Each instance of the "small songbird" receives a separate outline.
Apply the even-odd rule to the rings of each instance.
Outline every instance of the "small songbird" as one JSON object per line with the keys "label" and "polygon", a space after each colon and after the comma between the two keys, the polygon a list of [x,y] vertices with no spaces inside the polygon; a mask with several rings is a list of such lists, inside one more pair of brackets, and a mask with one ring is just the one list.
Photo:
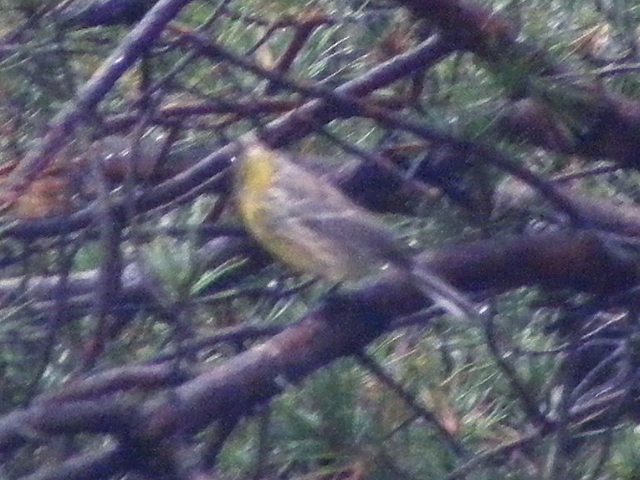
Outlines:
{"label": "small songbird", "polygon": [[354,203],[331,184],[296,164],[283,153],[269,148],[256,138],[243,142],[235,167],[235,193],[237,205],[245,227],[265,250],[297,272],[319,277],[334,283],[360,282],[391,271],[407,275],[418,290],[457,317],[476,318],[478,314],[476,307],[457,290],[423,266],[418,266],[389,226],[375,215]]}

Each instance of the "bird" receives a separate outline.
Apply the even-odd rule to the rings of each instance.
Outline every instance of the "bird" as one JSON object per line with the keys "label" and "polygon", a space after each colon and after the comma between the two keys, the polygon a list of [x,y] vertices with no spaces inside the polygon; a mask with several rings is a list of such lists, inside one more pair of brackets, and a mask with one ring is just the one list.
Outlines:
{"label": "bird", "polygon": [[346,284],[355,285],[382,275],[399,274],[406,278],[424,295],[456,317],[475,319],[479,313],[476,306],[455,288],[422,264],[418,265],[404,244],[390,227],[376,215],[356,204],[331,183],[297,164],[286,153],[270,148],[253,134],[241,140],[239,152],[234,161],[234,194],[237,207],[244,226],[259,245],[294,272],[311,275],[337,285]]}

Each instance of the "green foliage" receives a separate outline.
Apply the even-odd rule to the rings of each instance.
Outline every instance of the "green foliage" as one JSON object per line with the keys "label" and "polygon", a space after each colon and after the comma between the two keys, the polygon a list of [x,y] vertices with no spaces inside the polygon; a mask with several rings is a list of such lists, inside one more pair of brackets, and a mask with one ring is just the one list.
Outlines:
{"label": "green foliage", "polygon": [[[106,157],[97,161],[88,145],[113,130],[128,138],[154,127],[213,152],[217,142],[278,119],[294,108],[363,75],[428,38],[432,26],[397,6],[365,1],[330,0],[192,1],[149,52],[112,87],[96,109],[82,113],[74,139],[59,156],[71,171],[73,212],[43,220],[44,228],[91,213],[82,228],[61,236],[25,234],[17,240],[3,238],[16,221],[35,226],[39,220],[7,217],[1,232],[0,365],[0,413],[7,415],[30,404],[38,394],[52,392],[107,368],[146,365],[168,357],[185,376],[197,375],[262,342],[261,333],[241,335],[243,326],[291,325],[319,307],[334,286],[294,277],[267,259],[239,233],[224,179],[190,169],[204,154],[167,158],[157,178],[111,179]],[[639,440],[631,416],[600,419],[598,410],[578,419],[562,417],[564,363],[583,332],[551,333],[547,326],[603,299],[596,295],[557,291],[526,287],[510,292],[476,291],[491,312],[485,324],[462,325],[447,317],[416,321],[386,333],[364,352],[378,364],[377,372],[350,358],[328,365],[295,386],[277,378],[283,393],[244,418],[225,442],[215,464],[222,477],[350,479],[443,478],[470,460],[478,465],[459,478],[480,479],[597,478],[640,478]],[[624,58],[636,38],[640,7],[635,0],[607,2],[606,13],[590,2],[550,0],[515,1],[489,0],[478,2],[521,25],[520,47],[491,59],[459,52],[380,90],[360,103],[364,115],[341,110],[327,126],[301,116],[298,124],[316,128],[313,137],[290,149],[331,158],[320,160],[332,179],[347,180],[357,147],[371,153],[371,165],[385,148],[420,141],[419,151],[400,158],[383,158],[383,166],[398,174],[400,208],[384,217],[410,247],[423,252],[484,238],[567,228],[568,220],[540,200],[521,217],[493,221],[493,194],[507,174],[491,165],[491,158],[446,156],[435,172],[420,176],[421,168],[448,149],[366,112],[390,111],[419,126],[478,145],[499,147],[515,164],[549,180],[585,167],[589,161],[505,137],[499,118],[508,105],[528,95],[546,104],[576,141],[593,128],[593,97],[600,91],[577,88],[596,79],[601,88],[633,97],[640,93],[637,66],[619,74],[588,57]],[[78,93],[130,30],[128,25],[64,31],[36,0],[0,0],[0,128],[0,168],[24,157],[62,109],[78,98]],[[593,197],[608,197],[632,207],[640,198],[638,173],[622,170],[571,181]],[[240,66],[246,60],[275,75],[278,61],[290,47],[295,26],[316,13],[321,20],[282,77],[288,84],[267,94],[269,80]],[[10,478],[30,474],[41,465],[63,461],[67,452],[38,439],[8,462]],[[123,226],[116,256],[95,202],[101,188],[120,208],[114,215]],[[127,297],[106,273],[117,261],[143,277]],[[178,31],[196,34],[227,52],[202,54],[179,36]],[[78,436],[68,443],[69,451],[104,447],[108,440]],[[617,309],[604,307],[589,318],[603,320],[603,329],[623,315]],[[166,395],[172,386],[161,385],[154,391],[116,391],[111,397]],[[572,75],[548,74],[546,61],[568,67]],[[172,198],[172,187],[189,177],[191,190]],[[224,240],[214,256],[208,255],[203,245],[210,239]],[[38,283],[47,278],[52,286],[44,299],[38,296]],[[526,56],[525,43],[538,46],[545,56]],[[193,107],[198,113],[171,113],[167,107]],[[215,340],[215,335],[239,332],[232,340]],[[398,41],[390,55],[385,49],[390,36]],[[148,209],[145,202],[165,195],[165,200]],[[587,390],[597,400],[607,393]],[[588,166],[609,166],[605,158]],[[86,283],[92,271],[104,274]],[[452,442],[469,451],[455,453]],[[550,420],[542,426],[534,413]],[[346,154],[343,143],[355,148]]]}

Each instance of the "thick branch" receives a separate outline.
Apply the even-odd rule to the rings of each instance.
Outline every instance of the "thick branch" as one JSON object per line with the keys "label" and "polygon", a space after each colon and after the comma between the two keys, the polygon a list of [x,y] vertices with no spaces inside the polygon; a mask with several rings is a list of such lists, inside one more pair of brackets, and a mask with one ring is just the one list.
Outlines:
{"label": "thick branch", "polygon": [[[422,253],[417,260],[459,289],[466,292],[479,292],[483,290],[505,291],[525,286],[541,285],[571,288],[581,291],[603,292],[625,289],[637,282],[640,254],[629,253],[624,241],[591,232],[559,232],[497,240],[488,240]],[[55,302],[58,277],[35,277],[24,284],[21,279],[0,280],[0,295],[10,295],[22,286],[35,302]],[[122,283],[122,295],[127,298],[145,301],[144,283],[139,270],[133,263],[124,268]],[[89,295],[96,289],[99,271],[94,270],[70,275],[67,284],[68,294],[78,297]],[[393,313],[399,315],[411,313],[407,306],[414,309],[423,306],[419,293],[408,290],[396,299],[385,294],[386,301],[396,305]],[[203,255],[203,262],[222,261],[225,253],[213,248],[210,259]],[[407,295],[412,295],[413,301],[407,303]],[[228,255],[237,254],[237,250],[231,250]],[[73,297],[67,301],[73,305]]]}
{"label": "thick branch", "polygon": [[540,107],[532,103],[527,105],[528,112],[519,113],[516,127],[522,137],[535,144],[566,153],[574,153],[595,158],[610,158],[635,168],[640,167],[637,153],[640,149],[640,103],[619,95],[607,93],[598,82],[584,85],[584,76],[578,72],[573,74],[551,59],[544,49],[524,42],[518,38],[517,28],[506,18],[474,3],[461,0],[398,0],[419,17],[436,23],[443,30],[443,35],[459,49],[473,52],[498,76],[505,70],[513,77],[514,71],[519,74],[510,80],[511,96],[516,98],[526,96],[544,104],[550,113],[543,121],[539,116]]}
{"label": "thick branch", "polygon": [[67,138],[73,131],[80,120],[95,108],[117,81],[156,40],[166,26],[190,0],[160,0],[143,19],[125,38],[117,49],[110,55],[78,94],[76,100],[61,110],[51,122],[49,130],[37,147],[30,151],[18,167],[13,171],[6,187],[7,191],[3,193],[3,202],[13,202],[39,173],[47,168],[67,142]]}

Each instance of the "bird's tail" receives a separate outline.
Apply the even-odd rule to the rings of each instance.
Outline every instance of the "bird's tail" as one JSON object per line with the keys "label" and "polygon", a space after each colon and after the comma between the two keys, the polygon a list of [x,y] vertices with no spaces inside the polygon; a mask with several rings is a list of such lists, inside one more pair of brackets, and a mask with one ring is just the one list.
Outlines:
{"label": "bird's tail", "polygon": [[477,321],[480,317],[480,313],[477,306],[470,301],[457,289],[423,266],[419,266],[413,265],[411,272],[414,286],[430,299],[436,304],[455,316],[470,321]]}

